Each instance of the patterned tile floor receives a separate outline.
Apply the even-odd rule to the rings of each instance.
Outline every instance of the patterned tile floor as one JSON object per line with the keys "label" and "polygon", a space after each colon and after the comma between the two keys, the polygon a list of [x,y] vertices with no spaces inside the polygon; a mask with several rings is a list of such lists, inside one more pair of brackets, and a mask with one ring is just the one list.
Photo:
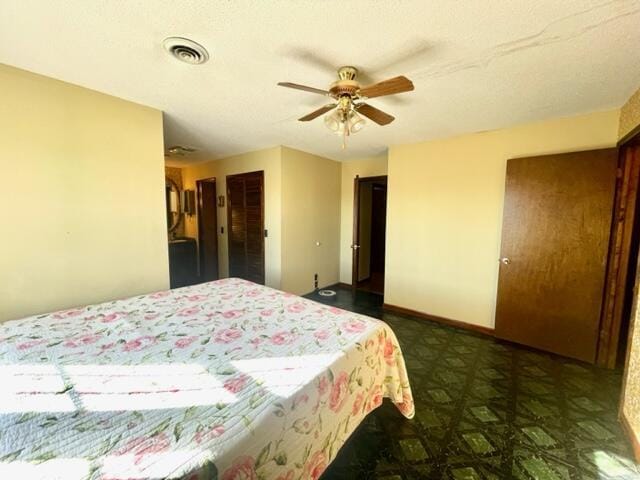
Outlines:
{"label": "patterned tile floor", "polygon": [[640,473],[632,462],[630,448],[617,421],[617,410],[621,379],[620,373],[596,368],[583,363],[497,341],[491,338],[407,316],[382,312],[381,297],[360,292],[354,299],[348,289],[334,287],[339,293],[329,299],[310,293],[309,298],[384,320],[394,329],[402,346],[416,403],[416,418],[405,420],[388,401],[369,416],[352,436],[321,480],[352,479],[451,479],[455,480],[500,479],[569,480],[588,479],[640,479]]}

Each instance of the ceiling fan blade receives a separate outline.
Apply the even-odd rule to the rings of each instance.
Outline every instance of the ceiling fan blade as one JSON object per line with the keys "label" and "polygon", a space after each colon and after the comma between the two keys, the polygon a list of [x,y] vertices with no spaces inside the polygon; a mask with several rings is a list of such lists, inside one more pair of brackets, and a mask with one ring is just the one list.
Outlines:
{"label": "ceiling fan blade", "polygon": [[279,82],[278,85],[284,87],[296,89],[318,94],[325,95],[329,95],[328,91],[307,86],[288,82]]}
{"label": "ceiling fan blade", "polygon": [[383,126],[389,124],[396,118],[372,106],[365,103],[361,103],[356,108],[358,113],[362,114],[376,123]]}
{"label": "ceiling fan blade", "polygon": [[332,105],[327,105],[322,107],[311,113],[300,118],[299,117],[299,121],[309,121],[314,119],[333,109],[338,105],[335,104],[330,104]]}
{"label": "ceiling fan blade", "polygon": [[359,95],[363,97],[370,98],[396,94],[414,90],[414,85],[410,80],[403,76],[399,76],[375,84],[363,87],[359,91]]}

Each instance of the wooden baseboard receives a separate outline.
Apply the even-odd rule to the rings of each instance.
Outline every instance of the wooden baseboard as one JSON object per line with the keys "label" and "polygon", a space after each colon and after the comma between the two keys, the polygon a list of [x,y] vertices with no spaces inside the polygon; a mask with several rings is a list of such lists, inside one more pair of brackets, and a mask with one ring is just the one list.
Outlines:
{"label": "wooden baseboard", "polygon": [[486,335],[494,336],[494,330],[490,328],[472,324],[460,321],[437,316],[414,310],[385,303],[383,305],[383,309],[389,311],[413,316],[418,318],[432,321],[446,325],[458,328],[472,331]]}
{"label": "wooden baseboard", "polygon": [[351,289],[352,287],[352,285],[347,283],[340,282],[337,284],[339,287]]}
{"label": "wooden baseboard", "polygon": [[635,459],[637,463],[640,463],[640,440],[633,430],[622,410],[621,409],[619,416],[619,420],[622,426],[622,428],[631,444]]}

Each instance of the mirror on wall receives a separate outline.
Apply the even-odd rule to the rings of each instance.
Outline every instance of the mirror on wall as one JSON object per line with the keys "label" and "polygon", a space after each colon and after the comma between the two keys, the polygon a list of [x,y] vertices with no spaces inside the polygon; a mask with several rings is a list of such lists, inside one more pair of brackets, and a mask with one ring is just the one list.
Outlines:
{"label": "mirror on wall", "polygon": [[176,183],[166,176],[165,181],[165,188],[166,210],[168,232],[174,232],[179,225],[182,218],[180,204],[180,192]]}

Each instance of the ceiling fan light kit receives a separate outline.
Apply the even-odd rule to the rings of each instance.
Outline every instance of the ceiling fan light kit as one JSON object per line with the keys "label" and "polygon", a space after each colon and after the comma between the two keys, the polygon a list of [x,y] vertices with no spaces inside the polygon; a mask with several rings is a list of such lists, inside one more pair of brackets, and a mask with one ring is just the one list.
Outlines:
{"label": "ceiling fan light kit", "polygon": [[338,80],[330,84],[329,91],[288,82],[279,82],[279,86],[301,90],[326,96],[331,98],[336,102],[324,106],[298,119],[305,122],[312,120],[331,111],[324,119],[325,126],[334,133],[341,135],[343,139],[342,148],[346,148],[346,137],[362,130],[366,123],[362,115],[382,126],[387,125],[393,121],[394,117],[364,102],[364,99],[372,98],[412,91],[414,87],[412,82],[404,76],[395,77],[369,86],[361,87],[357,80],[358,70],[351,66],[345,66],[338,69]]}

